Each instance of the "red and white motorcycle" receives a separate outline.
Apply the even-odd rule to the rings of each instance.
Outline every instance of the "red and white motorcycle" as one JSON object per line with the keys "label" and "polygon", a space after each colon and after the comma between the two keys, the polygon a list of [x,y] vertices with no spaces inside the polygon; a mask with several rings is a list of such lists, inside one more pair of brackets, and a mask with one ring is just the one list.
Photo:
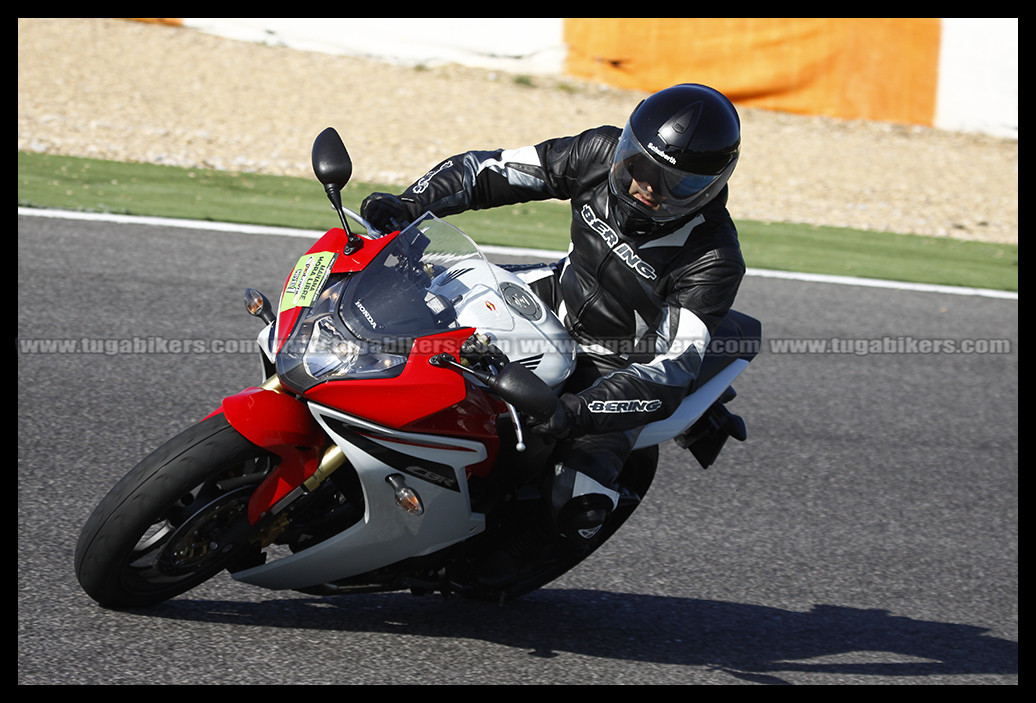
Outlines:
{"label": "red and white motorcycle", "polygon": [[[225,569],[238,581],[266,588],[325,594],[409,589],[415,593],[444,592],[493,601],[516,597],[549,583],[585,558],[627,519],[637,505],[620,503],[588,549],[560,540],[538,544],[501,573],[497,556],[525,532],[541,510],[541,489],[554,446],[548,438],[523,432],[523,416],[549,416],[557,402],[557,393],[574,366],[576,347],[560,322],[516,275],[489,262],[476,244],[457,228],[428,214],[400,232],[379,236],[356,214],[342,207],[340,193],[353,168],[338,133],[328,128],[314,141],[313,166],[341,220],[302,256],[288,276],[276,309],[256,290],[245,291],[248,311],[267,322],[258,339],[267,380],[228,398],[210,416],[165,443],[133,468],[98,505],[82,530],[75,554],[75,571],[84,590],[103,607],[147,607],[183,593]],[[659,443],[673,439],[690,450],[704,467],[712,463],[728,436],[745,439],[744,423],[723,406],[734,395],[730,385],[758,350],[760,327],[755,319],[732,311],[714,338],[698,385],[671,417],[644,428],[619,482],[643,498],[655,474]],[[349,218],[367,229],[364,237],[350,231]]]}

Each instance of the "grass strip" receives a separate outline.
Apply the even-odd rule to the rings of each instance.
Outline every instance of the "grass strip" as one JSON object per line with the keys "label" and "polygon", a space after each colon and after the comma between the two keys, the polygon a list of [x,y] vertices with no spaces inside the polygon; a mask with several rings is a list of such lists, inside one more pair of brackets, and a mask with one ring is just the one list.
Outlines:
{"label": "grass strip", "polygon": [[[18,206],[191,219],[323,230],[338,224],[322,188],[314,179],[110,161],[18,151]],[[1018,289],[1018,245],[975,242],[941,238],[789,223],[737,222],[744,255],[749,267],[1013,291]],[[514,205],[455,216],[449,219],[481,244],[567,250],[571,214],[568,204],[552,201]],[[343,204],[357,212],[364,197],[373,191],[392,191],[393,187],[354,181],[343,192]]]}

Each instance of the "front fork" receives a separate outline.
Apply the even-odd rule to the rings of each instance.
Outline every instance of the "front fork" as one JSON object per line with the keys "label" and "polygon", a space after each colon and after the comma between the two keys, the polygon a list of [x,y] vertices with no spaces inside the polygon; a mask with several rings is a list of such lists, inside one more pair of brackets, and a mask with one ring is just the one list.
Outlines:
{"label": "front fork", "polygon": [[305,403],[286,391],[275,374],[259,387],[252,387],[225,398],[219,410],[239,433],[251,442],[278,457],[277,465],[252,494],[248,509],[248,521],[252,526],[275,517],[298,499],[313,492],[328,476],[345,463],[345,455],[316,422]]}

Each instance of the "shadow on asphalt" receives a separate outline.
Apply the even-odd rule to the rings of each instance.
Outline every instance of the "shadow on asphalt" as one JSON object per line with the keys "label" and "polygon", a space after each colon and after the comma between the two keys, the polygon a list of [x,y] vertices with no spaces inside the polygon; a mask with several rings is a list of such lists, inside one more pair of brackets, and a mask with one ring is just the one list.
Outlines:
{"label": "shadow on asphalt", "polygon": [[1018,643],[986,635],[987,629],[977,626],[920,620],[891,615],[888,611],[818,604],[806,613],[739,603],[579,589],[542,589],[519,600],[497,605],[456,598],[414,597],[407,593],[369,594],[316,598],[303,596],[248,602],[177,599],[138,614],[154,617],[263,627],[405,634],[423,637],[456,637],[480,640],[526,650],[531,656],[548,657],[564,652],[602,658],[716,668],[748,682],[784,685],[781,673],[804,672],[832,674],[917,677],[933,675],[1018,674]]}

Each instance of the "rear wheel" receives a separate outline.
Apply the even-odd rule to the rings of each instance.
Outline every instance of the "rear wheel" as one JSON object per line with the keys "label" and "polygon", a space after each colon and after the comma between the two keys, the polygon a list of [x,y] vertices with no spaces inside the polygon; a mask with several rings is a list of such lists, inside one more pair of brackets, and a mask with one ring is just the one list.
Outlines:
{"label": "rear wheel", "polygon": [[[610,515],[593,539],[583,545],[575,545],[559,537],[537,542],[537,537],[532,537],[527,545],[514,550],[527,555],[516,559],[511,555],[506,556],[507,570],[490,581],[480,579],[478,569],[469,587],[462,591],[463,595],[472,599],[500,601],[515,599],[538,589],[553,581],[572,569],[592,554],[624,524],[639,505],[639,501],[622,502]],[[620,483],[642,499],[653,481],[658,459],[658,447],[651,447],[634,452],[627,461],[619,478]],[[500,555],[498,551],[487,555],[486,560],[493,560]],[[519,541],[529,539],[527,531],[524,535],[516,535]],[[507,550],[509,545],[499,549]]]}
{"label": "rear wheel", "polygon": [[229,528],[246,520],[250,494],[270,469],[270,454],[243,438],[221,414],[212,416],[168,441],[134,467],[98,505],[82,530],[75,554],[75,574],[89,596],[105,607],[124,608],[151,606],[180,594],[200,584],[253,549],[244,539],[234,544],[219,544]]}

